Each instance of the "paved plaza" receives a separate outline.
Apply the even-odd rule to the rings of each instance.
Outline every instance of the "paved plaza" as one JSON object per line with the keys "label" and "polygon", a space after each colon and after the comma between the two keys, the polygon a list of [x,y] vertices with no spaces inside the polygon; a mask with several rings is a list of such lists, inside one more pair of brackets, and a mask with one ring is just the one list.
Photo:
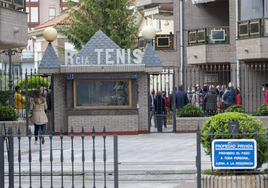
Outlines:
{"label": "paved plaza", "polygon": [[[119,187],[128,188],[136,187],[145,188],[190,188],[195,187],[194,181],[196,170],[195,160],[196,154],[196,134],[153,133],[151,134],[144,134],[132,136],[118,136],[119,176]],[[82,187],[82,147],[81,136],[74,136],[74,183],[75,187]],[[63,161],[64,181],[64,187],[71,187],[72,181],[71,142],[70,136],[64,136],[63,143],[64,163]],[[60,158],[61,144],[59,136],[55,136],[52,143],[53,147],[53,161],[52,165],[53,171],[53,187],[61,187],[61,162]],[[50,156],[50,139],[46,137],[45,145],[41,145],[42,149],[42,181],[43,187],[50,187],[51,182],[50,173],[51,169]],[[92,158],[92,136],[85,136],[85,181],[86,187],[92,187],[93,178],[92,171],[93,167]],[[102,136],[96,136],[96,187],[103,187],[103,143],[104,145]],[[21,170],[23,175],[22,180],[23,187],[29,187],[29,164],[28,160],[29,152],[29,141],[27,137],[21,138],[21,151],[22,155]],[[30,142],[32,146],[32,154],[31,173],[37,175],[32,178],[33,187],[40,187],[40,178],[38,174],[40,173],[40,145],[34,145],[34,137]],[[113,187],[113,136],[107,136],[106,141],[107,165],[107,187]],[[15,174],[19,174],[18,153],[18,141],[15,136]],[[202,169],[206,169],[210,168],[209,156],[207,156],[202,152]],[[15,177],[16,185],[18,182],[18,177]],[[6,173],[8,168],[6,165]]]}

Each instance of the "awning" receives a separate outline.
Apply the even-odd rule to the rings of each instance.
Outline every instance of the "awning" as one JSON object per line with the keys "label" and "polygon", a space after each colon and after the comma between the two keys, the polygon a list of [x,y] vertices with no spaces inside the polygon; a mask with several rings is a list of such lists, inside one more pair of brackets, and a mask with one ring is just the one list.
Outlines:
{"label": "awning", "polygon": [[210,2],[217,1],[215,0],[192,0],[192,3],[195,4],[205,3]]}
{"label": "awning", "polygon": [[144,14],[145,17],[157,14],[159,14],[159,6],[155,7],[149,9],[145,9],[143,10]]}

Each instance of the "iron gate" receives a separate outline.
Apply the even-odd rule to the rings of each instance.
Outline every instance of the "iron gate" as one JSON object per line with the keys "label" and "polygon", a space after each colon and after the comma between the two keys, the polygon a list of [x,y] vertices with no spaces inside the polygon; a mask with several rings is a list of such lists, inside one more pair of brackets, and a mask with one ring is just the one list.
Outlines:
{"label": "iron gate", "polygon": [[[165,69],[162,73],[154,74],[149,74],[148,77],[148,129],[149,133],[154,132],[176,132],[176,118],[175,95],[175,82],[175,71],[172,69]],[[162,97],[157,97],[157,94],[162,95]],[[161,102],[162,99],[165,103]],[[163,98],[163,93],[165,95]]]}

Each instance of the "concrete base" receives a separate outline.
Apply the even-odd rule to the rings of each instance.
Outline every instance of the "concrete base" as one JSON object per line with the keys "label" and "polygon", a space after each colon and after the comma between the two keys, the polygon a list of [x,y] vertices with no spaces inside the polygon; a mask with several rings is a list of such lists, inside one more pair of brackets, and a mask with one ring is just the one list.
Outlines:
{"label": "concrete base", "polygon": [[[210,117],[177,117],[176,120],[176,132],[180,133],[195,132],[197,129],[197,125],[199,124],[201,130],[204,124],[209,118]],[[268,116],[253,116],[254,119],[259,120],[264,123],[264,128],[268,128]]]}
{"label": "concrete base", "polygon": [[[268,175],[266,174],[264,175],[251,175],[231,176],[225,176],[205,175],[201,175],[201,188],[227,188],[225,187],[239,188],[243,187],[244,188],[267,188],[268,186]],[[196,184],[196,188],[197,188],[197,178],[195,178]]]}
{"label": "concrete base", "polygon": [[[1,125],[5,124],[6,132],[7,134],[8,132],[8,128],[11,127],[12,129],[13,135],[17,135],[18,129],[19,127],[20,129],[21,135],[24,136],[26,135],[26,121],[24,120],[20,120],[22,121],[0,121],[0,134],[4,134],[5,134],[4,129],[5,128]],[[2,133],[1,132],[2,130]]]}

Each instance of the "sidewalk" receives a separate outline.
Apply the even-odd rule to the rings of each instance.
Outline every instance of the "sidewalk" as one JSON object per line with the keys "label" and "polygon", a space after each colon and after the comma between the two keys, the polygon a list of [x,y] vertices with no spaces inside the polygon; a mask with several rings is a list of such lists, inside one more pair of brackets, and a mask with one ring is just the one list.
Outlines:
{"label": "sidewalk", "polygon": [[[119,176],[119,183],[120,187],[127,188],[137,187],[144,188],[148,187],[161,188],[175,188],[179,187],[183,188],[194,187],[194,179],[196,171],[195,159],[196,155],[196,134],[155,133],[133,136],[118,136]],[[76,186],[79,188],[82,169],[82,156],[81,137],[77,135],[74,139],[74,169],[76,176]],[[98,173],[96,179],[103,188],[103,140],[102,136],[96,136],[96,169]],[[92,136],[86,136],[85,141],[85,166],[86,180],[92,184],[92,171],[93,167],[92,158]],[[113,136],[107,136],[106,141],[107,165],[107,180],[111,186],[107,187],[113,187]],[[53,138],[53,175],[60,175],[61,169],[60,152],[60,138],[57,136]],[[69,136],[64,136],[64,150],[64,175],[70,175],[72,171],[71,154],[71,140]],[[42,147],[42,171],[43,175],[49,175],[51,170],[50,165],[50,142],[48,137],[46,137],[46,143]],[[29,174],[28,151],[28,138],[22,138],[21,142],[22,164],[22,174],[27,176]],[[40,153],[40,145],[34,145],[34,137],[31,141],[32,147],[32,174],[40,174],[40,165],[39,161]],[[209,156],[205,156],[202,150],[202,169],[210,169],[210,164]],[[16,137],[14,141],[15,149],[15,172],[18,173],[18,148]],[[46,176],[43,183],[50,184],[50,177]],[[72,180],[70,176],[64,178],[64,183],[70,184],[68,177]],[[52,177],[60,180],[60,176]],[[36,187],[40,184],[36,181]],[[6,165],[6,173],[8,169]],[[54,185],[60,185],[58,183]]]}

